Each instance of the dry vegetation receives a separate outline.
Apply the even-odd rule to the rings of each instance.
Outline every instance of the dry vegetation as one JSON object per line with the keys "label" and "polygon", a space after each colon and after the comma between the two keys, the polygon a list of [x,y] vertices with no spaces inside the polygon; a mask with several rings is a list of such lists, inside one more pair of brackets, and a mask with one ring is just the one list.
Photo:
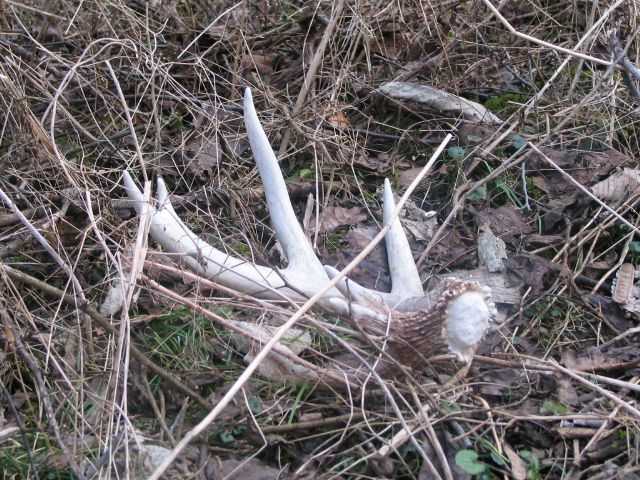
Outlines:
{"label": "dry vegetation", "polygon": [[[449,131],[455,139],[413,196],[412,246],[425,279],[477,266],[478,233],[490,231],[506,243],[506,271],[499,273],[518,300],[497,298],[500,317],[472,364],[454,377],[438,371],[413,372],[382,387],[373,379],[360,391],[278,383],[254,375],[228,407],[182,450],[163,478],[411,478],[554,479],[639,478],[638,453],[640,435],[638,315],[623,308],[634,302],[633,268],[626,267],[628,292],[612,293],[612,282],[621,264],[636,264],[640,252],[636,156],[639,146],[636,88],[614,61],[610,33],[615,32],[632,64],[637,51],[638,4],[631,0],[597,2],[510,0],[499,10],[519,34],[514,34],[482,1],[316,2],[257,1],[53,2],[0,2],[0,188],[14,203],[0,211],[0,468],[4,478],[143,478],[158,466],[154,456],[170,451],[211,409],[240,376],[246,364],[220,317],[259,321],[287,314],[245,297],[208,289],[192,278],[160,270],[170,263],[150,241],[146,267],[136,280],[140,293],[127,312],[105,315],[104,299],[110,284],[126,264],[139,222],[120,185],[122,169],[166,180],[183,220],[211,241],[263,263],[280,263],[242,123],[241,94],[250,85],[264,126],[281,161],[294,204],[302,219],[309,193],[324,216],[309,215],[306,228],[323,262],[341,268],[366,245],[380,220],[379,187],[386,176],[401,193]],[[378,94],[377,87],[394,79],[429,85],[481,103],[505,122],[500,126],[479,125]],[[389,281],[380,248],[358,267],[357,280],[384,289]],[[327,361],[345,350],[327,333],[309,327],[315,343],[303,355],[311,362]],[[439,226],[431,227],[418,211],[435,210]],[[590,188],[604,180],[594,192],[617,216],[593,199]],[[336,319],[315,317],[325,326]]]}

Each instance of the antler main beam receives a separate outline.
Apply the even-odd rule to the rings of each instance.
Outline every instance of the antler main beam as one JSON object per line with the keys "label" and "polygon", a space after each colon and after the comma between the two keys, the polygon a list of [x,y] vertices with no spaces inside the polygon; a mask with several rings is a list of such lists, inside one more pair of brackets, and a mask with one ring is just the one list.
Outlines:
{"label": "antler main beam", "polygon": [[[397,219],[385,237],[392,284],[391,292],[379,292],[367,289],[347,280],[342,281],[319,302],[320,307],[353,322],[370,334],[387,336],[388,354],[392,362],[382,362],[381,373],[393,375],[397,372],[394,362],[406,367],[420,367],[430,355],[452,352],[461,360],[469,360],[485,333],[494,310],[488,289],[472,282],[447,279],[437,289],[424,293],[405,232]],[[337,274],[337,270],[322,265],[296,218],[277,160],[257,116],[250,91],[246,89],[244,99],[244,119],[251,147],[263,184],[271,221],[288,261],[287,267],[277,271],[271,268],[257,265],[218,249],[203,241],[180,220],[171,204],[165,183],[159,177],[156,196],[157,205],[151,209],[150,234],[168,252],[179,256],[179,260],[195,272],[233,289],[266,299],[289,299],[297,302],[315,294],[329,282],[329,277]],[[126,170],[123,176],[124,186],[138,213],[142,214],[143,196]],[[388,223],[395,208],[390,182],[385,179],[384,189],[383,222]]]}

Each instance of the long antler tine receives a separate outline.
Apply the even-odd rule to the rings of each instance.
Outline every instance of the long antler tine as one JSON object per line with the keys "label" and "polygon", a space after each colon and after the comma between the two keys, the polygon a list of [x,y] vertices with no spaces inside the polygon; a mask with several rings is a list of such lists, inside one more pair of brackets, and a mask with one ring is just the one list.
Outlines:
{"label": "long antler tine", "polygon": [[263,182],[268,209],[274,229],[288,259],[290,267],[294,269],[314,270],[323,269],[300,226],[293,210],[286,188],[279,164],[260,123],[253,103],[251,91],[247,87],[244,97],[244,117],[251,148]]}
{"label": "long antler tine", "polygon": [[[395,295],[412,296],[423,295],[423,290],[421,280],[412,255],[407,237],[399,219],[396,219],[385,237],[389,267],[392,284],[391,293]],[[385,225],[388,223],[395,209],[395,203],[389,180],[385,178],[384,185],[383,210],[383,220]]]}

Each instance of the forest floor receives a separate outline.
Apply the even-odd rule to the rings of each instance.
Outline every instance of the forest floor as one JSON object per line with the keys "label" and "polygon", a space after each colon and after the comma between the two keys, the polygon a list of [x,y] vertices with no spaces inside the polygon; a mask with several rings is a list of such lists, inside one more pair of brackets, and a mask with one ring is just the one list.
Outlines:
{"label": "forest floor", "polygon": [[[627,0],[592,2],[517,0],[358,2],[254,1],[53,2],[8,0],[0,3],[0,278],[0,470],[3,478],[182,478],[281,479],[285,478],[552,479],[639,479],[640,286],[634,285],[640,253],[640,172],[636,158],[640,149],[638,73],[634,66],[640,48],[638,4]],[[250,86],[260,120],[279,159],[294,208],[321,262],[341,270],[368,245],[381,227],[381,187],[386,177],[402,196],[439,146],[445,149],[412,193],[401,216],[424,285],[450,275],[481,275],[492,289],[497,313],[472,362],[465,365],[447,356],[448,369],[433,365],[381,383],[374,378],[356,390],[267,377],[259,372],[241,380],[255,350],[246,351],[228,323],[284,321],[297,310],[212,288],[187,273],[150,238],[144,257],[145,231],[122,186],[122,171],[129,170],[138,183],[163,177],[180,218],[206,240],[257,263],[283,266],[242,119],[242,94]],[[310,339],[300,357],[327,369],[349,344],[365,348],[340,320],[315,309],[301,324]],[[382,291],[390,288],[385,246],[380,243],[350,276],[362,284]],[[240,391],[198,431],[193,430],[233,388]],[[417,98],[423,87],[434,88],[447,104]],[[147,261],[131,276],[132,256]],[[166,468],[160,464],[173,453],[178,457]],[[125,290],[124,300],[111,297]]]}

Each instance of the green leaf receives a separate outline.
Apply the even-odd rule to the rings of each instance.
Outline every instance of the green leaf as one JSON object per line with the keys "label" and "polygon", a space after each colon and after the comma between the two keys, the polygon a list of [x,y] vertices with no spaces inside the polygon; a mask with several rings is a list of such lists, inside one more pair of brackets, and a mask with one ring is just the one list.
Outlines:
{"label": "green leaf", "polygon": [[567,407],[561,403],[553,400],[545,400],[542,405],[540,409],[542,413],[548,413],[554,415],[564,415],[567,411]]}
{"label": "green leaf", "polygon": [[448,413],[460,413],[462,410],[459,404],[455,403],[450,403],[446,401],[442,401],[444,402],[441,402],[441,406],[444,411]]}
{"label": "green leaf", "polygon": [[633,242],[629,242],[628,246],[629,250],[630,251],[634,253],[639,253],[640,251],[640,242],[638,241],[631,241]]}
{"label": "green leaf", "polygon": [[522,450],[518,452],[519,456],[526,460],[532,470],[537,470],[539,466],[539,459],[538,459],[536,454],[533,452],[529,450]]}
{"label": "green leaf", "polygon": [[475,451],[466,449],[465,450],[461,450],[456,453],[455,458],[456,464],[466,472],[473,475],[477,475],[482,473],[486,470],[486,465],[478,460],[478,455]]}
{"label": "green leaf", "polygon": [[471,134],[466,136],[466,138],[469,143],[478,143],[482,141],[482,137],[475,135]]}
{"label": "green leaf", "polygon": [[308,169],[301,169],[298,174],[301,181],[302,180],[309,180],[314,178],[315,174],[314,170]]}
{"label": "green leaf", "polygon": [[514,133],[511,133],[508,138],[516,149],[519,149],[523,147],[527,144],[527,142],[523,137],[518,134]]}
{"label": "green leaf", "polygon": [[494,463],[499,466],[505,466],[505,461],[502,457],[501,455],[494,451],[491,451],[490,456]]}
{"label": "green leaf", "polygon": [[250,409],[253,414],[259,414],[263,412],[262,408],[261,401],[259,397],[254,395],[254,396],[249,397],[248,402]]}
{"label": "green leaf", "polygon": [[467,197],[468,202],[469,201],[476,201],[485,200],[487,197],[487,189],[486,185],[482,185],[469,193]]}
{"label": "green leaf", "polygon": [[463,147],[458,146],[454,146],[447,149],[447,153],[450,158],[456,161],[460,161],[464,158],[466,151],[467,150]]}
{"label": "green leaf", "polygon": [[220,440],[221,440],[223,444],[227,445],[231,444],[235,442],[235,438],[231,432],[227,431],[224,431],[220,433]]}

